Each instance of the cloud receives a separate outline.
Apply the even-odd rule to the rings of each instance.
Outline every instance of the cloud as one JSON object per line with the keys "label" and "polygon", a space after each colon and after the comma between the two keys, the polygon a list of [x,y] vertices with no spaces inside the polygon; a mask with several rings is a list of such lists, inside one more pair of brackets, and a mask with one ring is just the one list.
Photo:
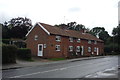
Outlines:
{"label": "cloud", "polygon": [[70,7],[68,11],[71,12],[79,12],[80,10],[80,8],[78,7],[72,7],[71,9]]}

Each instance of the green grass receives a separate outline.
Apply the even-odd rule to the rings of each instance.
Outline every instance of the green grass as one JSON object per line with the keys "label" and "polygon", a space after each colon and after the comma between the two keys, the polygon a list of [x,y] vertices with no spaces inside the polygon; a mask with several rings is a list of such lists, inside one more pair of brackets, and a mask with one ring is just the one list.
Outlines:
{"label": "green grass", "polygon": [[26,59],[26,61],[34,62],[34,60],[32,59]]}
{"label": "green grass", "polygon": [[65,60],[65,58],[51,58],[48,60],[56,61]]}

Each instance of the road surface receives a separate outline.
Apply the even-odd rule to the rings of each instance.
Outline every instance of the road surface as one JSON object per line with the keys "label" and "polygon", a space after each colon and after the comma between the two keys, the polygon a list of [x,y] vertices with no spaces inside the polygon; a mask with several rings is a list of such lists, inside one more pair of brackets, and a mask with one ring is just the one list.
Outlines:
{"label": "road surface", "polygon": [[107,56],[109,57],[95,59],[87,60],[77,61],[73,61],[62,63],[49,64],[45,65],[37,66],[22,68],[16,69],[7,70],[3,70],[2,75],[3,78],[83,78],[88,75],[101,71],[104,71],[102,70],[113,68],[118,66],[118,57],[116,56]]}

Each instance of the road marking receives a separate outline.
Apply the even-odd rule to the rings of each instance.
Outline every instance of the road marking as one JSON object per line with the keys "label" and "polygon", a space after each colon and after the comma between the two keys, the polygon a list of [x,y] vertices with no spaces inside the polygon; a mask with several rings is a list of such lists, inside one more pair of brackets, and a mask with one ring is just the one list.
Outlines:
{"label": "road marking", "polygon": [[68,68],[60,68],[60,70],[64,70]]}
{"label": "road marking", "polygon": [[42,71],[44,72],[39,72],[28,74],[22,75],[11,77],[9,78],[17,78],[25,76],[35,75],[36,74],[49,72],[56,71],[60,69],[52,69],[54,70]]}
{"label": "road marking", "polygon": [[[12,78],[17,78],[27,76],[33,75],[37,74],[50,72],[54,71],[63,70],[70,68],[81,66],[82,65],[78,65],[74,66],[71,66],[62,68],[49,70],[48,71],[38,72],[27,74],[17,76],[9,77]],[[93,63],[88,63],[91,64],[95,64]],[[106,60],[105,62],[107,62]]]}
{"label": "road marking", "polygon": [[82,65],[78,65],[74,66],[71,66],[62,68],[49,70],[48,71],[38,72],[28,74],[16,76],[10,77],[11,78],[17,78],[27,76],[33,75],[37,74],[50,72],[54,71],[63,70],[70,68],[81,66]]}
{"label": "road marking", "polygon": [[112,68],[101,70],[103,71],[100,71],[93,73],[90,74],[85,76],[85,78],[99,78],[105,76],[114,76],[116,74],[114,73],[104,73],[107,71],[116,70],[117,68],[116,67],[112,67]]}

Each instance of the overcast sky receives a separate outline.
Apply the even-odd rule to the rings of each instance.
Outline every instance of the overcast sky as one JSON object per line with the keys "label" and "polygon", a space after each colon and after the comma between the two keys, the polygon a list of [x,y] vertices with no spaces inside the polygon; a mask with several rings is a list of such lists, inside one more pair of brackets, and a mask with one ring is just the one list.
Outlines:
{"label": "overcast sky", "polygon": [[105,27],[106,30],[111,34],[113,27],[116,27],[118,24],[118,1],[120,0],[0,0],[0,22],[2,23],[11,19],[19,16],[20,17],[27,17],[31,19],[33,23],[33,25],[37,22],[41,22],[46,23],[52,25],[63,23],[67,23],[73,21],[77,22],[78,24],[82,24],[86,26],[86,28],[90,28],[90,29],[94,27]]}

